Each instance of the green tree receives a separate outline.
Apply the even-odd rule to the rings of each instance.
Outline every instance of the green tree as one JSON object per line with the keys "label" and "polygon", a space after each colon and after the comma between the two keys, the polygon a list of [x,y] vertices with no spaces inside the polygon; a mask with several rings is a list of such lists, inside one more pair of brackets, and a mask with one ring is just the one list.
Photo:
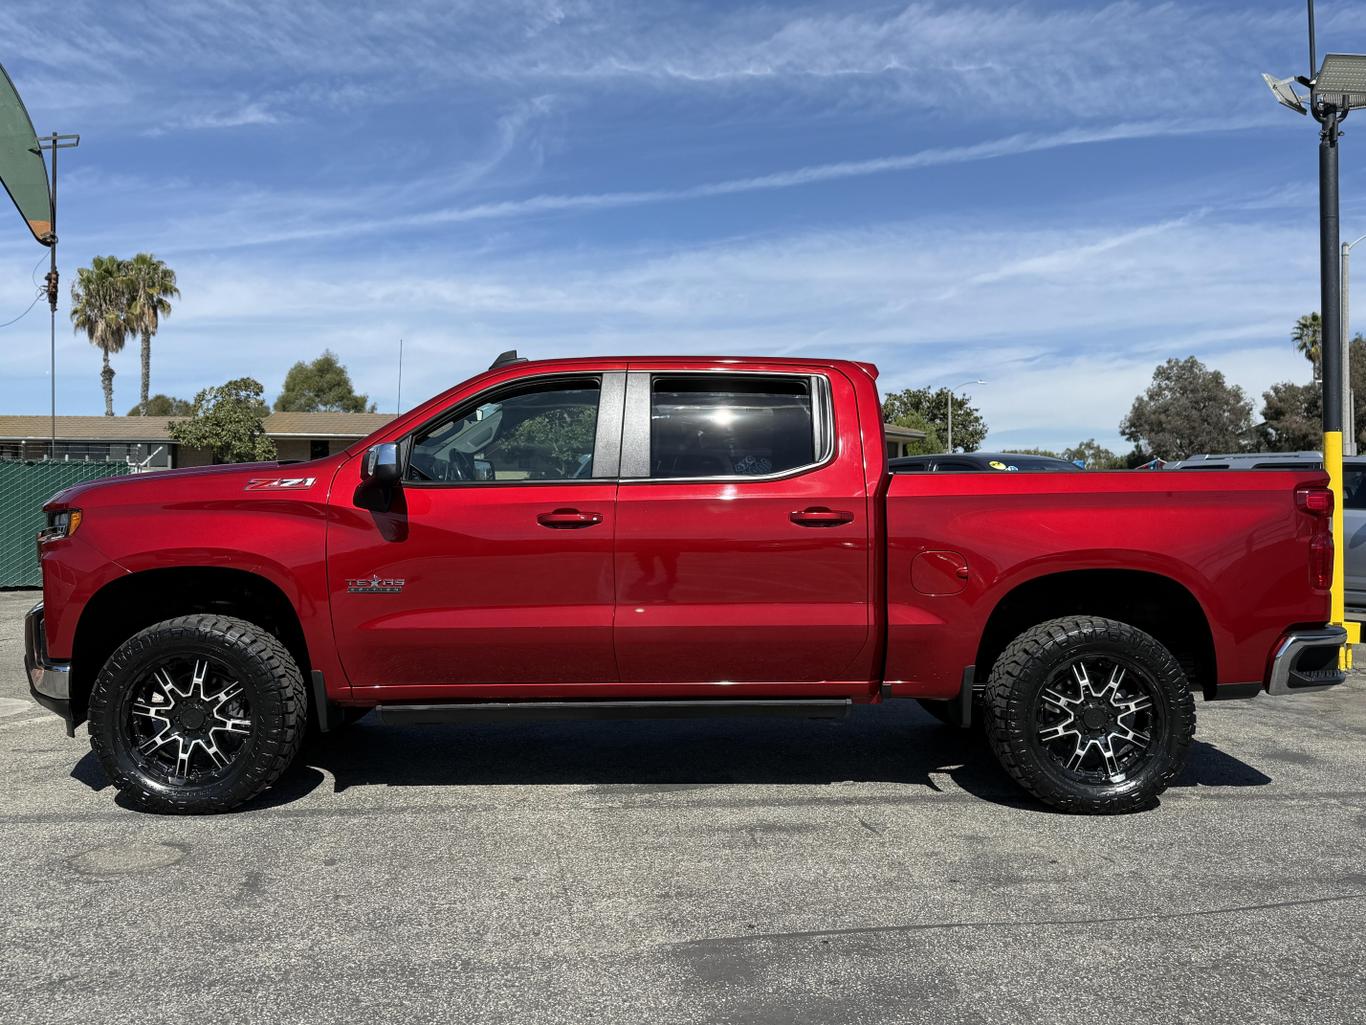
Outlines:
{"label": "green tree", "polygon": [[[954,448],[969,452],[978,450],[987,436],[988,427],[979,410],[971,404],[966,396],[955,393],[951,395],[947,388],[933,389],[925,388],[908,389],[885,396],[883,404],[883,418],[885,422],[914,426],[909,422],[903,424],[902,419],[913,413],[922,423],[930,425],[939,437],[947,438],[949,400],[953,401],[953,436]],[[944,451],[937,447],[934,451]]]}
{"label": "green tree", "polygon": [[[1123,469],[1128,464],[1125,458],[1098,444],[1093,437],[1080,443],[1076,447],[1064,449],[1060,457],[1072,462],[1080,462],[1088,469]],[[1147,460],[1139,460],[1140,463]]]}
{"label": "green tree", "polygon": [[[1322,444],[1322,389],[1318,381],[1301,385],[1290,382],[1277,382],[1263,394],[1262,422],[1256,427],[1262,446],[1271,451],[1291,451],[1318,450]],[[1353,398],[1354,421],[1358,445],[1364,444],[1366,437],[1366,338],[1358,333],[1349,344],[1349,375]]]}
{"label": "green tree", "polygon": [[1028,455],[1041,456],[1055,458],[1061,458],[1059,453],[1051,450],[1040,448],[1029,448],[1018,447],[1002,450],[1003,454]]}
{"label": "green tree", "polygon": [[1270,451],[1290,451],[1315,450],[1321,447],[1322,431],[1321,387],[1313,383],[1300,385],[1289,382],[1278,382],[1263,393],[1262,422],[1256,426],[1262,447]]}
{"label": "green tree", "polygon": [[128,416],[142,415],[155,416],[190,416],[193,412],[193,404],[189,401],[159,393],[135,405],[128,412]]}
{"label": "green tree", "polygon": [[325,350],[322,355],[310,363],[297,361],[287,373],[282,390],[273,407],[278,411],[316,412],[320,411],[375,412],[375,403],[368,403],[368,396],[355,393],[347,370],[330,350]]}
{"label": "green tree", "polygon": [[72,283],[70,317],[75,331],[85,333],[89,341],[102,352],[103,366],[100,377],[104,394],[106,416],[113,416],[113,385],[115,372],[110,363],[110,356],[121,351],[133,330],[129,309],[128,291],[123,271],[124,261],[112,256],[97,256],[92,259],[91,266],[78,268],[76,281]]}
{"label": "green tree", "polygon": [[524,420],[504,437],[498,440],[497,450],[515,461],[526,461],[548,457],[555,465],[555,476],[572,477],[578,469],[577,460],[582,454],[593,452],[596,421],[596,411],[589,407],[552,409]]}
{"label": "green tree", "polygon": [[128,297],[128,310],[131,324],[141,339],[140,415],[150,415],[147,408],[150,382],[151,341],[158,331],[161,320],[170,315],[172,309],[169,299],[180,297],[175,272],[162,261],[147,253],[139,253],[131,260],[123,262],[123,274]]}
{"label": "green tree", "polygon": [[921,455],[943,453],[943,443],[934,425],[917,412],[909,411],[888,422],[899,426],[924,432],[925,437],[917,441],[907,441],[904,446],[906,455]]}
{"label": "green tree", "polygon": [[1322,321],[1320,313],[1314,312],[1298,318],[1290,336],[1296,345],[1297,350],[1309,360],[1313,367],[1313,376],[1315,381],[1321,380],[1322,332]]}
{"label": "green tree", "polygon": [[1120,424],[1121,435],[1166,460],[1184,458],[1196,452],[1234,452],[1246,449],[1252,436],[1251,405],[1240,387],[1227,383],[1221,372],[1209,369],[1194,356],[1181,360],[1173,358],[1155,368],[1152,383],[1144,393],[1136,397],[1130,411]]}
{"label": "green tree", "polygon": [[222,385],[201,390],[195,397],[191,414],[187,419],[172,422],[169,429],[172,438],[181,444],[211,450],[216,462],[232,463],[275,459],[276,453],[274,442],[265,435],[263,420],[268,411],[262,399],[263,385],[251,378],[239,378]]}

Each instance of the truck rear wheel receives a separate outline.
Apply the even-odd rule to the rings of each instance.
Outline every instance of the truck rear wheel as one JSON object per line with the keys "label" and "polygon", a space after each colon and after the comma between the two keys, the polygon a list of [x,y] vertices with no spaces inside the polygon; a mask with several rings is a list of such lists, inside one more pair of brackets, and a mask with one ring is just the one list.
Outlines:
{"label": "truck rear wheel", "polygon": [[278,639],[254,624],[225,615],[199,614],[168,620],[144,629],[120,646],[104,665],[92,689],[89,711],[91,745],[114,785],[137,806],[159,812],[181,814],[223,812],[240,805],[274,783],[292,763],[302,741],[307,717],[307,697],[300,669]]}
{"label": "truck rear wheel", "polygon": [[1194,702],[1187,679],[1175,657],[1152,636],[1128,624],[1092,617],[1069,617],[1041,623],[1017,637],[996,660],[987,689],[987,731],[992,748],[1006,772],[1027,791],[1048,804],[1071,813],[1108,814],[1133,811],[1149,806],[1183,768],[1195,726]]}

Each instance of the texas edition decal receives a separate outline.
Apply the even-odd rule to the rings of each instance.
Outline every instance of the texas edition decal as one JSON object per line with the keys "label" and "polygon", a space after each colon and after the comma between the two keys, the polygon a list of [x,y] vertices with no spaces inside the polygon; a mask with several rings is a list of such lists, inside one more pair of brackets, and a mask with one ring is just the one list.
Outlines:
{"label": "texas edition decal", "polygon": [[382,578],[374,575],[370,578],[346,578],[347,593],[369,594],[376,593],[400,593],[405,585],[405,578]]}

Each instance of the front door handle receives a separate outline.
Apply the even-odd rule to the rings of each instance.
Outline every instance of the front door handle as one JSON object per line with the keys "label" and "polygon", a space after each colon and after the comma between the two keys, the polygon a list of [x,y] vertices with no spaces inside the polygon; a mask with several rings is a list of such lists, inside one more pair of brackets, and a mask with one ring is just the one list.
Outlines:
{"label": "front door handle", "polygon": [[854,514],[848,511],[834,510],[824,507],[812,507],[790,513],[790,520],[796,525],[811,527],[830,527],[850,523],[854,518]]}
{"label": "front door handle", "polygon": [[601,523],[603,519],[603,514],[596,512],[586,512],[571,508],[562,508],[538,514],[536,521],[547,528],[568,529],[589,527]]}

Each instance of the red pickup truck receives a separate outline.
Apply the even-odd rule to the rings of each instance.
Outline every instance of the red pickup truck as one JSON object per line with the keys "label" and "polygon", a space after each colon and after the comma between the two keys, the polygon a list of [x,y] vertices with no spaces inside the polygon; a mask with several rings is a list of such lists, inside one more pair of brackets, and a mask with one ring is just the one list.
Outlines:
{"label": "red pickup truck", "polygon": [[1332,496],[1322,472],[889,473],[874,366],[847,361],[755,358],[595,358],[527,362],[507,353],[488,371],[419,406],[345,451],[310,463],[218,466],[147,474],[73,487],[52,498],[39,539],[45,598],[26,619],[26,659],[33,697],[75,726],[88,718],[92,746],[116,786],[139,807],[180,813],[227,811],[272,785],[294,760],[307,729],[335,730],[374,707],[385,721],[416,723],[514,719],[779,714],[841,716],[853,705],[912,698],[959,727],[980,719],[1004,770],[1035,797],[1067,811],[1121,812],[1149,805],[1181,770],[1195,726],[1194,693],[1210,699],[1296,693],[1338,684],[1342,629],[1328,625]]}

